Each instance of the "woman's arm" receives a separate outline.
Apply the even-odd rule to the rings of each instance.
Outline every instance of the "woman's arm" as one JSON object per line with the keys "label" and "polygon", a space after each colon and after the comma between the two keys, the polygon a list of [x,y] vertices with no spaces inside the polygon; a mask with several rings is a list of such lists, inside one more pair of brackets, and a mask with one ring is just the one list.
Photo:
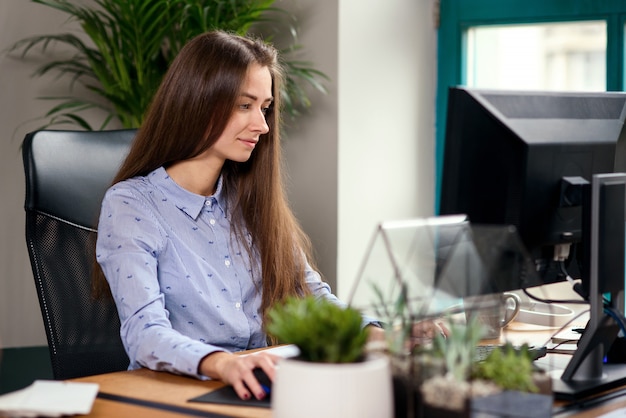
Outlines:
{"label": "woman's arm", "polygon": [[140,194],[134,192],[132,188],[121,185],[113,188],[107,192],[102,205],[96,250],[97,259],[104,271],[117,307],[121,323],[121,337],[131,362],[130,368],[146,367],[155,370],[160,370],[199,377],[198,372],[198,365],[202,359],[211,353],[222,349],[190,338],[174,330],[169,319],[170,314],[165,305],[165,297],[161,289],[157,274],[158,256],[166,244],[165,232]]}

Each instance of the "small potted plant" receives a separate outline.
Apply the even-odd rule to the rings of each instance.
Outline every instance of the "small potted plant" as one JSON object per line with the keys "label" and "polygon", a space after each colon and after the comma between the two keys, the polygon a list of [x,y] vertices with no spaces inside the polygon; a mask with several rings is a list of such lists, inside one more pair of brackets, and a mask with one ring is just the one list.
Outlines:
{"label": "small potted plant", "polygon": [[349,307],[341,307],[330,301],[309,296],[302,298],[291,298],[268,311],[268,333],[281,343],[295,344],[301,350],[297,358],[283,359],[277,366],[277,372],[272,391],[272,410],[275,418],[340,416],[344,418],[389,418],[393,415],[391,377],[388,359],[384,356],[369,356],[365,350],[368,334],[359,311]]}
{"label": "small potted plant", "polygon": [[493,416],[523,417],[528,416],[539,417],[551,417],[553,399],[551,395],[550,378],[532,366],[533,359],[526,345],[515,349],[510,343],[494,350],[487,358],[481,361],[476,361],[475,353],[480,333],[480,325],[471,322],[465,325],[451,325],[448,338],[436,337],[433,350],[445,359],[446,373],[426,380],[421,384],[421,415],[425,417],[469,417],[476,413]]}
{"label": "small potted plant", "polygon": [[371,283],[375,300],[373,307],[376,316],[381,319],[385,333],[385,344],[378,348],[387,355],[391,363],[395,418],[416,418],[421,416],[421,401],[420,388],[423,382],[431,377],[443,374],[446,368],[443,356],[433,348],[432,339],[428,338],[414,339],[415,325],[421,323],[432,322],[423,317],[423,307],[420,302],[411,301],[409,286],[407,282],[401,280],[395,289],[397,293],[388,295],[375,283]]}

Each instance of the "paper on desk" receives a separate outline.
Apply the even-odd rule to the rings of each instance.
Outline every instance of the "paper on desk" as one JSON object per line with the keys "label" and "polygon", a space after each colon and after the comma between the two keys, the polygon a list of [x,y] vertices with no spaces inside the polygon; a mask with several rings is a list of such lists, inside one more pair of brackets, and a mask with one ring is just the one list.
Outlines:
{"label": "paper on desk", "polygon": [[626,408],[621,408],[619,409],[600,416],[597,418],[621,418],[626,417]]}
{"label": "paper on desk", "polygon": [[264,353],[268,353],[284,358],[297,357],[300,353],[300,349],[295,345],[291,344],[282,345],[276,346],[249,354],[243,354],[246,355],[254,355],[262,352]]}
{"label": "paper on desk", "polygon": [[38,380],[26,388],[0,396],[0,416],[19,417],[57,417],[65,415],[86,414],[90,413],[95,398],[99,388],[98,384],[42,380]]}

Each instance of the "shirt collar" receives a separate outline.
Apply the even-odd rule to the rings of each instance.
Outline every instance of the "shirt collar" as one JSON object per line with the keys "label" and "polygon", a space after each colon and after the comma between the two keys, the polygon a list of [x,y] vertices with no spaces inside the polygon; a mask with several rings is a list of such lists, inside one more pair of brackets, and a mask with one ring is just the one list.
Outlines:
{"label": "shirt collar", "polygon": [[165,194],[167,198],[172,200],[176,207],[183,211],[189,216],[195,220],[201,212],[207,200],[211,199],[225,209],[225,198],[223,190],[223,180],[222,175],[219,176],[216,191],[212,196],[204,196],[193,193],[181,187],[171,178],[163,167],[159,167],[148,175],[151,182]]}

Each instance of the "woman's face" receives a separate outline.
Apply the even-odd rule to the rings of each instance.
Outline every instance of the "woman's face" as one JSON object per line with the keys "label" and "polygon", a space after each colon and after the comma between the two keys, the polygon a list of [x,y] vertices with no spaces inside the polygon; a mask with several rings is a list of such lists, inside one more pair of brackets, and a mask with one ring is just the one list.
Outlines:
{"label": "woman's face", "polygon": [[273,100],[272,93],[272,82],[269,69],[254,63],[249,69],[234,111],[221,135],[213,145],[207,150],[208,154],[221,160],[229,160],[237,162],[244,162],[249,159],[261,135],[270,131],[265,118],[266,112]]}

